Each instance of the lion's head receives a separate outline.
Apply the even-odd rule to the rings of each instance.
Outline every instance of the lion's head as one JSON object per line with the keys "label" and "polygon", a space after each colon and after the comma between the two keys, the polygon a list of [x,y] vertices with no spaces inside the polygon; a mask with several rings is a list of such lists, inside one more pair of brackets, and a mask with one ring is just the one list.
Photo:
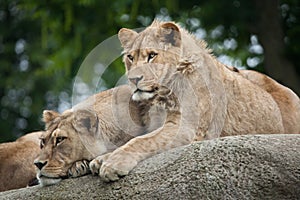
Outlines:
{"label": "lion's head", "polygon": [[97,133],[98,125],[98,119],[95,113],[85,110],[68,110],[61,114],[54,111],[45,110],[43,113],[43,119],[46,125],[46,131],[41,135],[40,140],[41,153],[34,163],[38,169],[37,177],[42,185],[49,185],[58,183],[63,178],[68,176],[68,171],[72,164],[77,161],[93,159],[96,155],[100,155],[106,152],[107,150],[105,146],[98,137]]}
{"label": "lion's head", "polygon": [[[182,87],[176,84],[181,81],[175,81],[175,79],[181,79],[186,72],[192,72],[191,65],[193,64],[193,60],[202,58],[198,55],[205,55],[210,54],[210,50],[207,48],[207,44],[201,40],[197,40],[185,30],[181,28],[173,22],[160,22],[155,20],[151,25],[141,32],[139,33],[129,29],[123,28],[118,32],[119,39],[124,50],[123,62],[125,63],[127,76],[134,93],[131,99],[138,101],[151,99],[157,96],[161,97],[170,94],[173,88]],[[197,52],[197,56],[193,56],[195,51]]]}
{"label": "lion's head", "polygon": [[149,27],[139,33],[132,30],[123,28],[119,32],[119,38],[124,49],[124,55],[123,60],[125,64],[128,78],[134,91],[133,100],[145,100],[150,99],[160,92],[168,93],[168,81],[170,81],[171,75],[174,74],[180,55],[180,46],[181,44],[179,28],[173,23],[160,23],[156,21]]}

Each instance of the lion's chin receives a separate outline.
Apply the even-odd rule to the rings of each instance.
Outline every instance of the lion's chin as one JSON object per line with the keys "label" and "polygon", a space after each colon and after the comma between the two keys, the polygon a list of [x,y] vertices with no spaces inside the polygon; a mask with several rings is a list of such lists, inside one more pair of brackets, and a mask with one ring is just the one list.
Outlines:
{"label": "lion's chin", "polygon": [[149,100],[150,99],[154,97],[155,96],[155,92],[153,91],[145,91],[137,90],[133,93],[132,98],[132,100],[137,101]]}
{"label": "lion's chin", "polygon": [[37,174],[37,178],[39,182],[39,185],[43,187],[46,186],[53,185],[58,183],[64,178],[60,177],[49,177],[39,174]]}

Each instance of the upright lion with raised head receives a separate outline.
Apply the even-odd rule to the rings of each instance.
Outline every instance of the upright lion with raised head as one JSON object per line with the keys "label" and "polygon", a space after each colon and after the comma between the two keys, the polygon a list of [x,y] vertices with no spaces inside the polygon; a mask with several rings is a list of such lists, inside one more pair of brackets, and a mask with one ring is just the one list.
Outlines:
{"label": "upright lion with raised head", "polygon": [[[138,102],[147,102],[152,106],[163,107],[167,113],[166,121],[162,127],[148,134],[134,138],[111,153],[97,158],[90,163],[90,167],[93,173],[98,173],[105,180],[116,180],[121,176],[125,175],[136,166],[138,162],[160,152],[196,141],[226,136],[246,134],[266,134],[285,133],[291,131],[295,133],[300,133],[299,123],[300,119],[300,106],[299,98],[290,90],[282,91],[279,84],[271,84],[272,90],[280,92],[280,97],[275,95],[261,85],[262,81],[254,81],[256,75],[247,76],[230,69],[218,61],[207,48],[205,42],[198,40],[193,36],[173,22],[164,22],[154,21],[150,26],[140,33],[127,29],[120,29],[119,38],[124,49],[124,55],[123,59],[126,67],[126,72],[133,92],[132,99]],[[285,104],[284,99],[289,96],[294,100],[288,102],[294,105]],[[285,129],[289,126],[295,127]],[[290,120],[291,124],[286,125]]]}

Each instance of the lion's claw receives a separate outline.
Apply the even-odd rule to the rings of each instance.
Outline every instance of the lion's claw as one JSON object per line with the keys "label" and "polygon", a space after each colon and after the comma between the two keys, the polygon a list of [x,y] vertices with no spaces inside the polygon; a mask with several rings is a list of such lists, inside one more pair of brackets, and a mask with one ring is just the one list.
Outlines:
{"label": "lion's claw", "polygon": [[90,161],[84,160],[80,161],[78,161],[74,163],[73,164],[69,170],[68,171],[68,176],[73,178],[82,176],[90,173],[89,162]]}
{"label": "lion's claw", "polygon": [[90,162],[90,167],[91,171],[93,174],[97,174],[106,182],[119,180],[122,177],[126,175],[130,172],[130,170],[136,166],[137,162],[131,157],[127,154],[120,150],[121,151],[116,151],[112,153],[104,154],[106,155],[99,156]]}

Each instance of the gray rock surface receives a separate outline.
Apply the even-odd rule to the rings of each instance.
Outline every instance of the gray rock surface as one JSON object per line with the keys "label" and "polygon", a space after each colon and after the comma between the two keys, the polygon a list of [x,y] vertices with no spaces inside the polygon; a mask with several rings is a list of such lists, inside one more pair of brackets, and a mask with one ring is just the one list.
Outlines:
{"label": "gray rock surface", "polygon": [[0,199],[97,199],[300,199],[300,135],[254,135],[250,136],[244,136],[228,137],[195,143],[187,146],[182,147],[157,155],[142,162],[127,176],[116,182],[110,183],[103,183],[99,177],[90,175],[79,178],[67,179],[56,185],[42,188],[38,186],[34,187],[8,191],[0,193]]}

